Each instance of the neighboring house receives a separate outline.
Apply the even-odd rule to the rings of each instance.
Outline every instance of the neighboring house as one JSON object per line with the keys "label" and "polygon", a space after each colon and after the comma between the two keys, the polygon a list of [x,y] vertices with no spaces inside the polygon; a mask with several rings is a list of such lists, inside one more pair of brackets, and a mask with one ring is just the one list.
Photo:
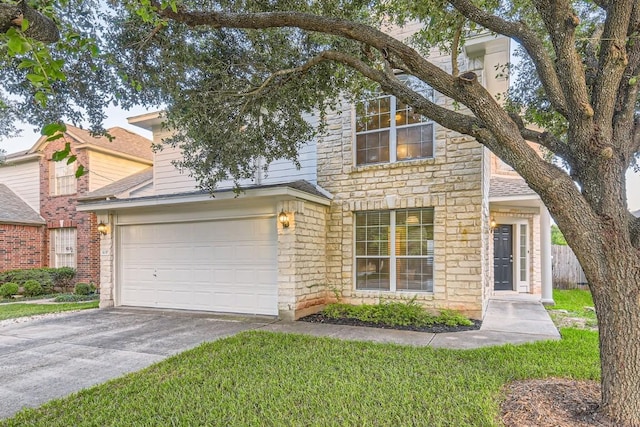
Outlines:
{"label": "neighboring house", "polygon": [[[411,109],[389,96],[380,96],[358,109],[346,103],[327,120],[328,134],[306,144],[300,154],[300,170],[287,161],[278,161],[243,185],[245,190],[238,198],[231,190],[232,182],[222,182],[214,197],[198,190],[192,177],[176,169],[173,162],[181,158],[181,150],[169,147],[155,153],[153,173],[135,182],[130,193],[125,182],[116,183],[110,191],[89,193],[78,209],[98,213],[99,220],[109,224],[111,232],[102,237],[101,306],[139,306],[272,315],[293,319],[318,310],[327,302],[370,303],[387,300],[415,300],[427,307],[456,309],[476,318],[482,317],[489,297],[499,292],[535,294],[551,299],[550,239],[549,216],[538,198],[518,175],[470,137],[456,133],[412,113]],[[495,77],[494,69],[509,62],[510,40],[486,36],[468,40],[462,69],[474,70],[491,93],[500,94],[508,89],[507,77]],[[129,122],[153,132],[155,144],[168,136],[157,113],[131,118]],[[438,103],[453,108],[451,100],[425,87],[424,92]],[[435,56],[431,59],[445,68],[450,66],[448,55]]]}
{"label": "neighboring house", "polygon": [[[64,137],[48,143],[43,136],[27,151],[8,155],[0,168],[0,195],[2,202],[0,209],[0,271],[19,268],[54,267],[69,266],[77,269],[76,281],[99,283],[100,252],[96,217],[92,213],[76,211],[77,199],[88,192],[97,191],[115,182],[144,170],[151,170],[152,160],[151,141],[139,135],[117,127],[107,130],[114,139],[110,141],[105,137],[93,137],[87,131],[68,125]],[[63,148],[68,141],[71,145],[72,153],[77,156],[77,161],[69,164],[65,161],[55,162],[51,160],[53,152]],[[77,180],[74,174],[79,163],[87,169],[88,173]]]}

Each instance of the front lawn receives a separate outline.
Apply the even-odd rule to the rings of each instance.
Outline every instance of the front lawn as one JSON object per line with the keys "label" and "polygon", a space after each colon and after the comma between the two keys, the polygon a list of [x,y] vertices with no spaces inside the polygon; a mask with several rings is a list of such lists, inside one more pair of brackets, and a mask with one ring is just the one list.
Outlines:
{"label": "front lawn", "polygon": [[98,308],[99,300],[86,303],[73,303],[51,304],[34,304],[22,303],[0,304],[0,320],[50,313],[55,313],[74,310],[80,310],[94,308]]}
{"label": "front lawn", "polygon": [[207,343],[143,370],[47,404],[39,408],[25,410],[12,419],[0,421],[0,426],[170,426],[174,425],[241,426],[345,426],[398,426],[413,425],[436,426],[485,426],[500,425],[499,404],[502,398],[501,386],[514,380],[531,378],[564,377],[583,379],[599,379],[598,335],[594,332],[565,328],[562,340],[516,346],[510,345],[465,351],[341,341],[327,338],[260,332],[249,332],[212,343]]}

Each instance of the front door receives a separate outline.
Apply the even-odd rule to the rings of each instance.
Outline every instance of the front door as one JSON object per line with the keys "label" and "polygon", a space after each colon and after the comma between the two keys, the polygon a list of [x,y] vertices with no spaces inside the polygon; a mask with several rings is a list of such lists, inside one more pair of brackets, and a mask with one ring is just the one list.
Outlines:
{"label": "front door", "polygon": [[498,225],[494,230],[493,234],[494,240],[494,290],[513,290],[513,262],[512,241],[513,225]]}

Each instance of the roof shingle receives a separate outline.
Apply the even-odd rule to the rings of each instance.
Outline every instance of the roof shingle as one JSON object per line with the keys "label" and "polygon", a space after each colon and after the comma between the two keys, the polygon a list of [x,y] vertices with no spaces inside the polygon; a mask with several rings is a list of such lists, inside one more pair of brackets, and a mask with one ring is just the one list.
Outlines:
{"label": "roof shingle", "polygon": [[27,224],[45,224],[45,220],[22,199],[18,196],[4,184],[0,184],[0,223]]}
{"label": "roof shingle", "polygon": [[490,184],[489,197],[492,198],[503,197],[537,195],[526,183],[523,178],[513,178],[491,177]]}
{"label": "roof shingle", "polygon": [[105,199],[116,196],[153,179],[153,168],[149,167],[139,172],[112,183],[85,195],[80,198],[80,200]]}

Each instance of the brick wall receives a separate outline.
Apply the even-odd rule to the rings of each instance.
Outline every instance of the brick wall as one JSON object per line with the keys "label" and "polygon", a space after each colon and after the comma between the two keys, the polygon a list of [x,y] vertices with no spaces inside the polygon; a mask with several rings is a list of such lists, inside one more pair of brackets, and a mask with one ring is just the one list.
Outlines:
{"label": "brick wall", "polygon": [[0,224],[0,271],[4,271],[16,269],[23,269],[38,268],[44,266],[44,253],[43,249],[44,241],[44,226],[39,226],[4,224]]}
{"label": "brick wall", "polygon": [[[54,152],[63,148],[65,143],[65,139],[60,139],[47,144],[43,150],[44,156],[40,164],[40,179],[41,205],[40,214],[47,222],[47,229],[54,229],[64,227],[71,227],[76,228],[77,241],[76,246],[76,264],[77,271],[76,282],[92,282],[99,286],[100,259],[99,254],[99,236],[95,214],[76,211],[77,197],[87,192],[89,183],[87,174],[77,180],[77,193],[57,196],[51,194],[50,184],[51,170],[55,163],[50,160]],[[46,266],[55,266],[51,256],[51,231],[45,235],[45,244],[43,249]],[[90,168],[88,156],[86,150],[80,150],[75,153],[78,157],[77,162],[86,168]]]}

